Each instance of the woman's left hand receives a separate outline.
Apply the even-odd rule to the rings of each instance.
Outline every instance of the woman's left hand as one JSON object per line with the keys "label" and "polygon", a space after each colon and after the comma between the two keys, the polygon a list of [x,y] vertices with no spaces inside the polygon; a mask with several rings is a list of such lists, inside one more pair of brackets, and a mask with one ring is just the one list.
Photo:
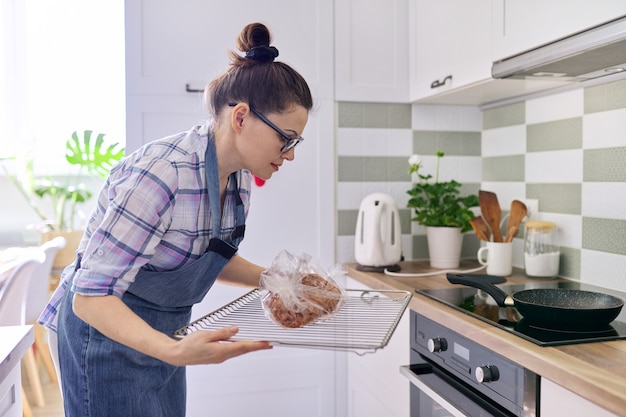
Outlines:
{"label": "woman's left hand", "polygon": [[214,364],[221,363],[229,359],[240,355],[259,350],[271,349],[272,345],[268,342],[255,342],[249,341],[226,342],[224,341],[234,336],[239,330],[237,326],[228,326],[215,331],[197,331],[190,334],[178,342],[166,361],[172,365],[181,366],[199,364]]}

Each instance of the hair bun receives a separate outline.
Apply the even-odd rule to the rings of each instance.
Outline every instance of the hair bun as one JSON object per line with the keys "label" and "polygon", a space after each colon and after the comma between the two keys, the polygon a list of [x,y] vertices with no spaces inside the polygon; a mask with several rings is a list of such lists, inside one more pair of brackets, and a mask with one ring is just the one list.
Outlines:
{"label": "hair bun", "polygon": [[246,58],[261,62],[273,62],[276,57],[278,57],[279,53],[278,49],[273,46],[267,46],[261,45],[263,46],[257,46],[252,48],[247,52],[245,56]]}

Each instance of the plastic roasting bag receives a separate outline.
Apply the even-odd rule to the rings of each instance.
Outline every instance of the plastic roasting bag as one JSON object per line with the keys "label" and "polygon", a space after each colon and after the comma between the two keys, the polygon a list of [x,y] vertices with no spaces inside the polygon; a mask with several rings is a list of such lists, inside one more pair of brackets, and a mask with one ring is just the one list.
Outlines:
{"label": "plastic roasting bag", "polygon": [[313,262],[310,255],[304,254],[298,257],[286,251],[281,251],[275,258],[270,268],[261,274],[260,283],[262,305],[267,317],[279,326],[287,328],[298,328],[317,321],[328,319],[342,307],[346,300],[346,292],[334,281],[347,273],[340,264],[326,272],[318,265]]}

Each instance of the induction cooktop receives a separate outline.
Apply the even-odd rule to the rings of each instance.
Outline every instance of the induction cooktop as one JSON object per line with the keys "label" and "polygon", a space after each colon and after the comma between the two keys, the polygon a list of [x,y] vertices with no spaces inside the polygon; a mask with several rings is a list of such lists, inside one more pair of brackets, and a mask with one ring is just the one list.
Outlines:
{"label": "induction cooktop", "polygon": [[[499,307],[490,295],[479,289],[460,285],[455,288],[421,290],[416,290],[417,293],[422,294],[442,303],[541,346],[552,346],[626,339],[626,307],[622,309],[619,316],[612,322],[607,325],[591,329],[579,330],[565,330],[542,328],[528,323],[517,311],[514,307]],[[509,294],[527,289],[538,288],[563,288],[608,293],[626,300],[626,294],[587,284],[569,281],[565,282],[548,282],[520,284],[511,284],[505,283],[497,285]]]}

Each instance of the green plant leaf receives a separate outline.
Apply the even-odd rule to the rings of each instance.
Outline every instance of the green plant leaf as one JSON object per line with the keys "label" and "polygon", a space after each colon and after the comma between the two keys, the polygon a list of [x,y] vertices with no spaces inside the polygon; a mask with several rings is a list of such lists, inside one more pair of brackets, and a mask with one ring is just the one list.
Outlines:
{"label": "green plant leaf", "polygon": [[[454,180],[443,182],[430,182],[433,176],[418,174],[418,181],[406,192],[411,196],[406,207],[413,209],[414,215],[411,219],[424,226],[447,227],[460,227],[463,233],[471,230],[470,220],[475,216],[469,208],[478,206],[478,195],[460,196],[460,189],[462,184]],[[444,155],[442,151],[437,152],[438,161],[436,174],[438,177],[439,160]],[[419,167],[412,166],[409,173],[416,172]]]}
{"label": "green plant leaf", "polygon": [[117,142],[105,147],[104,142],[105,134],[98,134],[93,138],[93,131],[89,130],[84,130],[82,138],[79,138],[77,131],[73,132],[72,137],[66,141],[66,159],[70,164],[84,167],[90,174],[105,178],[115,163],[122,159],[124,155],[124,149]]}

